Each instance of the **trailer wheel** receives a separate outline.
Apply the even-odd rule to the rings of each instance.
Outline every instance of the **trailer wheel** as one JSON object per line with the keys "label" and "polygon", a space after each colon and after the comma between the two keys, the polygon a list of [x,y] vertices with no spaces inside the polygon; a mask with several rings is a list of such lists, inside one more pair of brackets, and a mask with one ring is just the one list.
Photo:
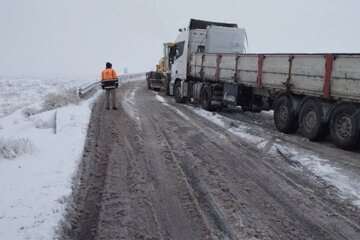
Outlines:
{"label": "trailer wheel", "polygon": [[181,81],[176,81],[174,88],[174,97],[176,102],[179,103],[183,103],[185,102],[185,98],[181,96]]}
{"label": "trailer wheel", "polygon": [[286,96],[281,96],[277,101],[275,105],[274,112],[274,122],[276,127],[280,132],[287,133],[292,133],[296,131],[298,127],[298,123],[297,118],[295,115],[290,98]]}
{"label": "trailer wheel", "polygon": [[311,100],[307,100],[301,108],[299,116],[300,126],[301,135],[307,138],[311,141],[319,141],[327,137],[329,133],[328,123],[327,125],[322,119],[323,114],[322,111],[321,106],[319,102],[313,99],[309,99]]}
{"label": "trailer wheel", "polygon": [[210,85],[204,85],[201,91],[200,102],[201,100],[201,105],[204,110],[210,111],[212,108],[211,104],[213,90],[212,92],[212,86]]}
{"label": "trailer wheel", "polygon": [[336,146],[345,150],[353,150],[359,148],[360,144],[360,137],[359,120],[356,108],[350,104],[339,104],[333,111],[331,115],[330,122],[330,130],[331,136],[333,141]]}

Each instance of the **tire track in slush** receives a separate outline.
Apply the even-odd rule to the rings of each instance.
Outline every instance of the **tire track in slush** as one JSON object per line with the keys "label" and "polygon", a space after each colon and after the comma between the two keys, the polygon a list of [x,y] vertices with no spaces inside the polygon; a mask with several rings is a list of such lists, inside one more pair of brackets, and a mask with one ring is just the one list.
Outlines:
{"label": "tire track in slush", "polygon": [[[60,233],[59,234],[61,239],[94,239],[95,236],[100,213],[100,203],[103,197],[102,190],[105,183],[106,174],[108,167],[108,153],[111,147],[107,145],[104,141],[107,137],[108,130],[106,126],[102,125],[100,119],[101,114],[93,114],[92,113],[85,144],[84,151],[78,172],[73,181],[73,192],[68,204],[64,221],[60,223]],[[98,102],[93,107],[93,112],[102,113],[103,109]],[[100,100],[100,102],[104,100],[103,95]]]}
{"label": "tire track in slush", "polygon": [[212,231],[202,213],[191,190],[187,184],[186,178],[179,168],[173,155],[163,136],[159,130],[153,118],[147,116],[147,120],[143,121],[144,137],[146,143],[147,163],[154,183],[155,201],[158,205],[157,209],[159,214],[159,218],[163,228],[166,238],[173,239],[205,239],[214,238]]}
{"label": "tire track in slush", "polygon": [[122,108],[117,111],[103,111],[104,100],[103,95],[94,108],[93,111],[83,158],[80,167],[79,178],[74,183],[76,188],[73,194],[73,204],[68,210],[67,219],[61,226],[61,239],[77,239],[81,240],[106,239],[162,239],[156,219],[156,212],[151,210],[151,202],[149,196],[144,189],[146,184],[139,169],[138,162],[143,160],[142,142],[137,125],[132,119],[129,119]]}
{"label": "tire track in slush", "polygon": [[[171,149],[170,153],[177,167],[186,178],[186,182],[187,188],[194,194],[192,194],[195,198],[200,211],[215,233],[216,238],[237,239],[239,238],[244,239],[245,235],[234,229],[238,229],[239,224],[233,212],[229,213],[228,216],[224,216],[223,211],[227,211],[220,205],[228,204],[229,199],[224,200],[219,206],[220,201],[215,201],[208,192],[209,189],[203,185],[202,180],[194,173],[193,166],[190,162],[195,159],[193,157],[188,161],[184,159],[188,157],[186,144],[184,144],[180,147],[175,145],[170,146],[169,142],[170,138],[164,129],[160,120],[159,116],[153,117],[154,109],[150,108],[146,105],[140,102],[139,107],[144,106],[140,112],[148,117],[151,116],[153,125],[142,128],[145,129],[154,129],[162,138],[168,149]],[[232,217],[235,227],[230,226],[229,221]],[[178,113],[175,110],[174,114],[177,116]],[[168,116],[163,116],[169,120]],[[175,139],[180,140],[176,136]]]}
{"label": "tire track in slush", "polygon": [[[269,211],[268,207],[263,208],[262,206],[268,206],[271,201],[273,206],[277,206],[277,210],[271,214],[279,217],[274,219],[277,225],[283,223],[288,235],[283,235],[285,233],[283,228],[278,229],[274,228],[275,232],[273,237],[282,235],[282,239],[296,239],[300,235],[304,236],[308,235],[307,239],[339,239],[337,238],[351,239],[354,233],[359,231],[359,225],[348,219],[340,217],[339,213],[336,213],[337,219],[333,221],[323,221],[322,219],[334,214],[332,207],[326,206],[319,201],[311,192],[302,190],[297,187],[305,183],[304,176],[297,179],[300,183],[290,185],[288,189],[284,188],[288,200],[284,201],[281,194],[277,195],[276,185],[285,187],[291,182],[295,183],[294,179],[284,176],[288,173],[291,177],[291,171],[284,172],[280,174],[279,170],[269,167],[274,160],[268,156],[265,157],[255,149],[251,150],[250,146],[244,146],[235,140],[231,143],[220,142],[216,139],[217,133],[211,126],[202,126],[201,129],[187,131],[183,128],[180,135],[174,136],[169,139],[176,139],[175,144],[179,144],[179,139],[189,146],[188,151],[201,158],[208,164],[213,165],[216,172],[224,172],[218,176],[224,176],[229,188],[234,190],[226,191],[237,197],[233,198],[236,203],[241,203],[237,208],[242,210],[246,217],[247,223],[250,219],[254,218],[253,226],[260,225],[259,228],[264,230],[268,227],[262,223],[269,218],[265,215],[261,215]],[[316,206],[317,204],[322,210],[312,213],[309,209],[309,204]],[[248,190],[256,194],[252,194],[253,198],[244,199],[243,194],[239,195],[240,192],[247,193]],[[294,201],[301,201],[301,199],[305,199],[305,204],[301,204],[300,207],[294,205]],[[254,207],[250,207],[248,203],[253,202],[258,202],[258,206]],[[198,140],[199,135],[199,131],[204,133],[206,137]],[[231,178],[235,179],[239,179],[237,184],[231,184]],[[243,188],[239,188],[246,178],[245,184],[250,187]],[[247,209],[241,206],[244,200],[248,205]],[[264,176],[268,176],[267,180],[261,181]],[[273,164],[281,167],[281,162]],[[238,145],[238,148],[232,148],[233,144]],[[276,179],[274,186],[269,185]],[[277,178],[284,179],[277,183]],[[234,161],[237,159],[242,159],[242,162]],[[248,176],[244,179],[237,176]],[[265,164],[264,169],[258,168]],[[304,212],[308,212],[308,216],[304,215]],[[255,211],[262,210],[254,215]],[[341,226],[343,227],[336,227],[336,223]],[[267,200],[263,203],[260,199]],[[273,227],[270,220],[269,226]],[[276,219],[283,219],[280,222]],[[268,183],[268,179],[273,181]],[[272,172],[274,175],[268,175]],[[313,184],[308,187],[314,187]],[[251,227],[251,236],[253,231]]]}
{"label": "tire track in slush", "polygon": [[[173,160],[169,154],[170,150],[164,147],[163,138],[152,128],[147,128],[149,134],[144,133],[135,121],[139,117],[131,114],[129,118],[122,116],[124,124],[114,123],[116,127],[112,131],[117,132],[124,137],[122,142],[117,138],[118,146],[124,152],[119,154],[113,151],[110,157],[109,170],[107,174],[107,182],[104,188],[104,193],[97,231],[96,239],[118,238],[123,239],[204,239],[214,238],[208,226],[207,226],[194,203],[194,199],[186,185],[186,179],[179,173],[179,169],[174,165]],[[130,205],[124,209],[126,202],[120,202],[112,198],[119,196],[116,192],[128,193]],[[123,162],[127,162],[126,172],[119,174],[118,165],[125,169]],[[154,124],[145,117],[140,119],[143,125]],[[121,180],[127,183],[122,187],[117,184]],[[140,113],[135,105],[131,105],[134,107],[133,112]],[[147,156],[152,151],[154,156]],[[126,180],[122,177],[126,173]],[[130,89],[125,92],[135,91]]]}
{"label": "tire track in slush", "polygon": [[[189,189],[191,189],[192,194],[196,200],[199,210],[210,225],[214,231],[216,236],[221,238],[238,239],[237,235],[228,222],[224,217],[216,203],[208,192],[201,180],[194,172],[192,169],[194,165],[188,165],[182,158],[187,156],[172,148],[174,150],[170,152],[173,159],[175,160],[178,167],[186,178],[186,182]],[[169,137],[163,129],[159,129],[163,138],[166,142],[166,144],[170,149],[170,144],[168,140]],[[184,148],[182,151],[186,151]]]}
{"label": "tire track in slush", "polygon": [[[334,199],[324,204],[319,200],[329,198],[316,195],[307,189],[312,188],[316,189],[320,187],[306,179],[306,173],[299,173],[283,166],[280,160],[264,154],[260,151],[240,142],[230,134],[226,134],[231,143],[219,142],[216,138],[218,131],[224,132],[222,128],[215,127],[211,123],[203,125],[207,121],[191,114],[187,115],[195,118],[190,122],[183,123],[174,117],[169,115],[169,111],[159,106],[147,104],[146,108],[151,112],[158,112],[156,119],[162,118],[166,120],[160,123],[165,132],[171,132],[169,139],[173,143],[172,150],[176,153],[175,147],[183,142],[187,152],[192,152],[197,156],[203,156],[202,160],[215,167],[219,172],[230,189],[237,189],[244,191],[240,184],[232,183],[231,178],[237,179],[249,186],[255,201],[260,205],[251,204],[252,199],[242,197],[237,190],[232,192],[234,201],[238,203],[240,208],[244,200],[250,210],[247,215],[261,229],[266,230],[263,237],[270,236],[282,236],[281,239],[297,239],[300,235],[312,239],[336,239],[341,238],[350,239],[359,234],[359,224],[355,221],[348,219],[346,215],[332,210],[332,204],[342,204],[342,211],[354,211]],[[271,223],[272,219],[265,215],[272,207],[276,217],[276,221],[278,226],[274,228]],[[203,135],[203,140],[196,141],[200,131]],[[293,202],[302,201],[306,201],[299,206],[295,206]],[[313,211],[311,206],[318,206],[320,210]],[[281,199],[281,192],[285,193],[285,199]],[[330,214],[337,218],[327,219]],[[271,164],[280,168],[270,168]],[[241,158],[243,162],[233,161]],[[244,175],[249,177],[238,179]],[[320,188],[316,193],[321,194]],[[192,162],[191,156],[187,156]],[[280,189],[275,188],[279,184]],[[193,122],[198,123],[193,126]],[[248,209],[242,207],[244,211]],[[287,229],[285,233],[283,227]]]}
{"label": "tire track in slush", "polygon": [[180,117],[175,105],[170,108],[156,100],[152,91],[145,90],[145,81],[125,84],[118,91],[120,107],[118,111],[105,111],[103,95],[94,107],[84,153],[78,178],[74,183],[73,203],[68,210],[67,219],[62,228],[62,239],[96,240],[115,239],[357,239],[360,235],[359,211],[351,208],[333,198],[327,189],[324,193],[322,183],[315,182],[304,172],[300,172],[284,163],[282,159],[264,153],[244,143],[220,127],[181,107],[187,118]]}
{"label": "tire track in slush", "polygon": [[108,196],[102,204],[104,206],[113,201],[114,194],[119,194],[121,199],[128,199],[123,201],[117,206],[110,207],[108,211],[106,207],[102,208],[104,210],[100,216],[100,223],[98,227],[99,233],[96,239],[108,239],[109,237],[113,239],[162,239],[161,230],[158,222],[156,213],[152,205],[151,195],[147,189],[148,188],[147,173],[142,170],[142,164],[144,157],[144,149],[142,137],[138,131],[138,125],[134,126],[132,119],[127,119],[123,116],[121,122],[125,124],[121,127],[122,131],[121,133],[122,137],[116,147],[117,151],[113,155],[113,163],[110,172],[108,185],[104,190]]}

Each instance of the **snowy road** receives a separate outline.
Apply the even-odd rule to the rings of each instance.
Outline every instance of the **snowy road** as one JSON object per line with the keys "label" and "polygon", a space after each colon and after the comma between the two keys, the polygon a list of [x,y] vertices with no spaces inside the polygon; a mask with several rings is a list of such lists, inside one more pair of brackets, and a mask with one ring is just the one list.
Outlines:
{"label": "snowy road", "polygon": [[[206,119],[188,106],[175,104],[172,98],[162,97],[146,89],[144,81],[125,84],[118,91],[119,111],[108,111],[104,109],[104,96],[100,97],[94,108],[77,184],[74,189],[74,201],[63,226],[63,239],[319,239],[360,239],[360,210],[339,196],[335,188],[322,181],[308,170],[300,170],[285,160],[283,156],[271,152],[268,144],[261,148],[244,140],[221,126]],[[354,160],[359,153],[340,154],[354,168],[354,175],[358,173],[360,163]],[[297,136],[281,137],[289,143],[310,146],[310,143],[302,143]],[[257,122],[247,121],[260,132],[271,132],[271,127],[263,126]],[[326,145],[321,145],[320,152],[325,152]],[[337,152],[333,149],[332,156]]]}

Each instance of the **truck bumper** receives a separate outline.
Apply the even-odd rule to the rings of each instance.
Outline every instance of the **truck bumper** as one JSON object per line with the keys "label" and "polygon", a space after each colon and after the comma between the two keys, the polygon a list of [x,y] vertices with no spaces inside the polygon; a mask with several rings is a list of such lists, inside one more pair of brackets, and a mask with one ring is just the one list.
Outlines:
{"label": "truck bumper", "polygon": [[163,88],[163,82],[160,80],[149,80],[150,82],[151,89],[159,89]]}

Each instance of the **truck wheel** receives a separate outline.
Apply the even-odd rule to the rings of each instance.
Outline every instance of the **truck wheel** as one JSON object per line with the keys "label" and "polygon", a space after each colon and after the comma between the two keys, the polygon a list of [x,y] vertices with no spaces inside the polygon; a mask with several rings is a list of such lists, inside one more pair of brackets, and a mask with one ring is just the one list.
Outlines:
{"label": "truck wheel", "polygon": [[165,82],[164,86],[165,94],[166,96],[170,96],[170,83],[168,79],[164,79],[166,80],[163,82]]}
{"label": "truck wheel", "polygon": [[274,122],[276,127],[280,132],[287,133],[292,133],[296,131],[298,127],[298,123],[297,118],[295,115],[290,98],[286,96],[281,96],[277,101],[275,105],[274,112]]}
{"label": "truck wheel", "polygon": [[359,148],[360,142],[359,144],[360,139],[359,118],[359,114],[356,114],[357,109],[350,104],[339,104],[333,111],[331,115],[330,122],[330,131],[332,139],[335,145],[340,148],[347,150],[353,150]]}
{"label": "truck wheel", "polygon": [[212,106],[211,107],[212,93],[212,86],[208,85],[204,85],[201,91],[200,102],[201,100],[201,105],[204,110],[210,111]]}
{"label": "truck wheel", "polygon": [[151,89],[151,85],[150,81],[147,81],[147,89]]}
{"label": "truck wheel", "polygon": [[309,99],[311,100],[307,100],[301,108],[299,116],[300,126],[301,135],[307,138],[311,141],[319,141],[327,137],[329,133],[329,129],[327,124],[322,120],[323,113],[322,112],[321,106],[319,102],[313,99]]}
{"label": "truck wheel", "polygon": [[181,81],[177,81],[175,84],[174,89],[174,97],[176,102],[179,103],[183,103],[185,102],[185,98],[181,96]]}

